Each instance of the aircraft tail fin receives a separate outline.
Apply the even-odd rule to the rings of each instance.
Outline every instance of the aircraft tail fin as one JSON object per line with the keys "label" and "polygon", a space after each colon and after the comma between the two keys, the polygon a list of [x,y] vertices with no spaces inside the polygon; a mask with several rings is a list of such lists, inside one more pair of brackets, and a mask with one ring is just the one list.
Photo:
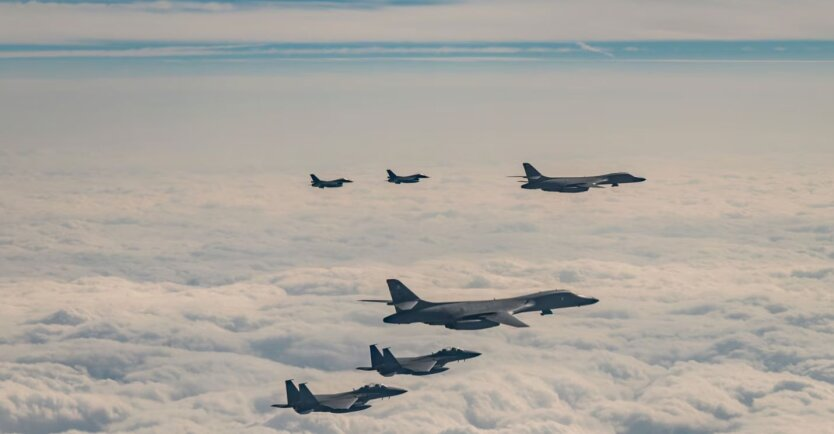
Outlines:
{"label": "aircraft tail fin", "polygon": [[299,385],[299,401],[307,403],[317,403],[318,401],[306,385],[304,382]]}
{"label": "aircraft tail fin", "polygon": [[313,182],[320,182],[320,180],[316,175],[312,174],[310,174],[310,176]]}
{"label": "aircraft tail fin", "polygon": [[287,398],[288,405],[292,405],[298,402],[299,396],[299,392],[292,380],[286,380],[285,383]]}
{"label": "aircraft tail fin", "polygon": [[398,366],[399,364],[398,360],[396,358],[388,348],[384,348],[383,351],[383,355],[384,361],[387,365],[388,364],[395,366]]}
{"label": "aircraft tail fin", "polygon": [[395,178],[397,176],[392,170],[388,169],[386,170],[389,177],[390,178]]}
{"label": "aircraft tail fin", "polygon": [[392,301],[397,311],[410,310],[422,300],[401,282],[396,279],[388,279],[387,282],[392,299]]}
{"label": "aircraft tail fin", "polygon": [[380,352],[376,345],[371,345],[370,348],[370,353],[371,357],[372,367],[376,367],[382,364],[384,359],[383,356]]}
{"label": "aircraft tail fin", "polygon": [[530,164],[525,162],[523,165],[525,172],[526,177],[529,179],[533,179],[542,177],[542,174]]}

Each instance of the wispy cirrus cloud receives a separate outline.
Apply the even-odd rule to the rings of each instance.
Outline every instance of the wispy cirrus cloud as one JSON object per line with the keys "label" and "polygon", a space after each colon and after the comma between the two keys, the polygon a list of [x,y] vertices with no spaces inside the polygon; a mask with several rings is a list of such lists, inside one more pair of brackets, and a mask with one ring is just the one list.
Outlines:
{"label": "wispy cirrus cloud", "polygon": [[[830,39],[834,37],[825,18],[834,12],[828,3],[804,0],[798,3],[779,0],[729,2],[657,2],[638,0],[626,2],[607,0],[562,3],[533,0],[517,1],[492,0],[483,2],[408,1],[258,2],[153,2],[80,3],[0,2],[0,42],[74,42],[88,40],[269,41],[512,41],[525,40],[548,41],[576,41],[670,39]],[[603,16],[598,13],[602,8],[611,12]]]}

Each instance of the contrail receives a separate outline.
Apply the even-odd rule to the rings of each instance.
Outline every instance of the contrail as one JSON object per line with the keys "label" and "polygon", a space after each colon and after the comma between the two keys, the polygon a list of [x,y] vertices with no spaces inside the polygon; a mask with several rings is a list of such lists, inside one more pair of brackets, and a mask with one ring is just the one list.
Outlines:
{"label": "contrail", "polygon": [[581,41],[577,41],[576,45],[577,44],[579,48],[585,51],[600,54],[612,58],[616,57],[609,51],[601,48],[595,47]]}

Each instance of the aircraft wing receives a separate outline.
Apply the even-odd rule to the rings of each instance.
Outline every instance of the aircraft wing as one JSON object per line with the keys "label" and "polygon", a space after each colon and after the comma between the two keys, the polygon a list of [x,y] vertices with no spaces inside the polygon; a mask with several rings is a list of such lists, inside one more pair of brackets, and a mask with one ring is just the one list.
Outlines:
{"label": "aircraft wing", "polygon": [[500,311],[494,313],[488,314],[483,316],[483,318],[488,320],[507,325],[521,328],[525,327],[529,327],[528,325],[517,318],[510,313],[505,311]]}
{"label": "aircraft wing", "polygon": [[592,182],[584,182],[578,183],[566,184],[565,187],[582,188],[605,188],[597,184],[602,181],[594,181]]}
{"label": "aircraft wing", "polygon": [[417,359],[405,363],[401,363],[401,366],[412,371],[416,372],[425,373],[431,371],[437,363],[435,360],[429,359]]}
{"label": "aircraft wing", "polygon": [[336,396],[327,398],[323,400],[319,399],[319,404],[326,407],[338,410],[344,410],[348,409],[354,405],[358,399],[356,395],[345,395],[343,396]]}

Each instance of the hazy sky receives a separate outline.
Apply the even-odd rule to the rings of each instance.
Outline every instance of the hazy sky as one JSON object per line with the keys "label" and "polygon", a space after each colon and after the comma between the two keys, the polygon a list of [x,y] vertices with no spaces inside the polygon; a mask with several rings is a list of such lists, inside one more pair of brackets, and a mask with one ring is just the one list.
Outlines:
{"label": "hazy sky", "polygon": [[[0,371],[0,432],[525,433],[591,433],[834,432],[834,173],[834,49],[831,1],[627,1],[612,2],[281,1],[207,2],[0,2]],[[356,303],[357,298],[386,298],[385,278],[398,278],[429,301],[502,297],[561,287],[601,299],[601,303],[548,316],[524,315],[529,329],[496,328],[467,333],[422,325],[383,325],[388,306]],[[379,382],[411,391],[358,414],[298,414],[268,406],[285,401],[283,380],[292,378],[323,394]],[[453,345],[485,354],[434,377],[383,377],[353,369],[368,364],[368,345],[375,343],[408,357]],[[630,171],[648,182],[569,195],[522,190],[510,175],[520,175],[523,160],[554,176]],[[421,184],[396,186],[384,182],[386,169],[432,176]],[[311,171],[324,178],[349,177],[356,183],[322,192],[308,186]]]}

